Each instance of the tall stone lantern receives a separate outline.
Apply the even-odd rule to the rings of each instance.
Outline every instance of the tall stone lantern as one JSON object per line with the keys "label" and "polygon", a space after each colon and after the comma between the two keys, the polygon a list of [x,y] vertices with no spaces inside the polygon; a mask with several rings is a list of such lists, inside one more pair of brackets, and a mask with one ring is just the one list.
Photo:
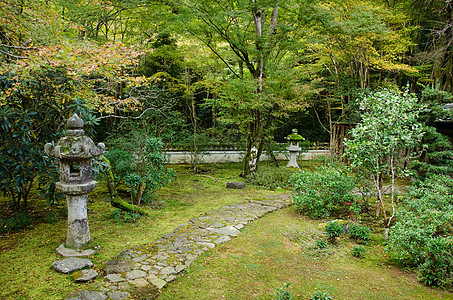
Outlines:
{"label": "tall stone lantern", "polygon": [[96,146],[90,137],[85,136],[83,128],[84,124],[83,120],[74,113],[67,121],[67,130],[66,135],[59,140],[54,147],[50,142],[46,144],[44,148],[46,154],[51,157],[58,159],[60,176],[60,181],[56,183],[56,187],[66,196],[68,212],[68,225],[66,245],[72,248],[80,248],[90,241],[90,235],[87,214],[87,205],[88,195],[97,186],[97,182],[92,180],[92,166],[91,162],[93,157],[104,153],[105,149],[105,145],[101,142]]}
{"label": "tall stone lantern", "polygon": [[287,149],[290,153],[290,159],[286,167],[290,167],[299,168],[298,164],[297,163],[297,157],[298,153],[302,150],[300,146],[299,147],[299,142],[305,140],[302,136],[298,134],[298,130],[297,129],[293,129],[291,134],[287,136],[287,140],[288,140],[290,144],[287,148]]}

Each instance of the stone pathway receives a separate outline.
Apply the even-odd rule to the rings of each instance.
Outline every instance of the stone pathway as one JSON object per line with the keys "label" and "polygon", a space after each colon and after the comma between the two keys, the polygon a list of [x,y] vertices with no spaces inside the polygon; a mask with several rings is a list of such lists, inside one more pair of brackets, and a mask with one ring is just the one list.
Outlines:
{"label": "stone pathway", "polygon": [[176,228],[173,232],[165,235],[158,240],[147,245],[126,250],[119,254],[116,260],[106,262],[104,268],[105,275],[101,282],[94,285],[92,290],[77,291],[68,296],[67,299],[129,299],[134,288],[154,288],[161,289],[169,282],[176,280],[176,275],[191,265],[202,253],[230,240],[241,233],[241,229],[247,224],[263,216],[268,213],[290,205],[292,201],[290,195],[277,195],[275,196],[268,196],[260,200],[243,201],[239,203],[230,205],[211,211],[200,217],[194,218]]}

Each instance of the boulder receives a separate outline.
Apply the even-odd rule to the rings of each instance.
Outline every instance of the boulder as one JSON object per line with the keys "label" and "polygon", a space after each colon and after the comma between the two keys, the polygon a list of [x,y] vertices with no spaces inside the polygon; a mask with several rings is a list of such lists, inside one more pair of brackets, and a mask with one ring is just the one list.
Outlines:
{"label": "boulder", "polygon": [[246,187],[246,183],[244,182],[227,182],[226,187],[232,189],[242,189]]}
{"label": "boulder", "polygon": [[71,257],[53,262],[52,267],[53,268],[58,272],[67,274],[86,267],[93,267],[93,263],[88,259],[83,259],[76,257]]}

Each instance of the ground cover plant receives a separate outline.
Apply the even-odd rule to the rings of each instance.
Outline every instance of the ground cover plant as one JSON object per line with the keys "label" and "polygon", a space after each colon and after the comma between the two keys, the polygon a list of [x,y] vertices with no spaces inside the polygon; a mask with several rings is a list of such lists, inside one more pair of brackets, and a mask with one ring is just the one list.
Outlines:
{"label": "ground cover plant", "polygon": [[[279,289],[281,297],[288,297],[288,293],[293,299],[309,299],[314,294],[329,296],[336,299],[451,299],[452,295],[448,292],[426,286],[418,282],[416,277],[389,263],[384,248],[384,242],[380,234],[372,234],[370,246],[361,246],[367,249],[364,258],[360,259],[351,255],[351,250],[356,244],[345,235],[336,246],[329,245],[331,252],[328,256],[317,256],[313,249],[314,242],[323,237],[322,229],[318,228],[321,221],[311,220],[299,214],[295,207],[273,213],[246,226],[243,233],[231,241],[204,254],[176,281],[165,288],[158,299],[276,299],[276,290]],[[299,238],[295,239],[295,232],[300,232]]]}
{"label": "ground cover plant", "polygon": [[[299,213],[296,208],[289,208],[259,220],[247,226],[239,237],[204,254],[190,268],[185,270],[174,283],[168,285],[158,296],[162,299],[215,299],[223,296],[235,299],[249,299],[253,298],[272,299],[278,288],[289,282],[290,286],[282,290],[282,298],[287,292],[295,299],[305,299],[317,293],[339,298],[372,298],[382,294],[389,299],[396,297],[410,299],[420,297],[431,297],[450,298],[449,294],[443,291],[425,287],[412,275],[404,272],[389,263],[380,231],[373,231],[369,238],[369,244],[361,246],[366,250],[363,258],[353,256],[352,249],[358,245],[346,234],[340,234],[335,245],[327,243],[320,221],[310,220]],[[110,205],[107,188],[102,183],[90,196],[89,211],[89,221],[94,244],[101,250],[90,258],[99,272],[102,268],[102,262],[109,260],[133,245],[141,245],[154,240],[190,219],[210,210],[246,199],[257,199],[274,191],[249,186],[242,190],[226,190],[226,181],[239,180],[240,164],[216,165],[201,165],[203,174],[193,174],[192,166],[174,166],[178,178],[156,194],[164,204],[159,210],[149,209],[149,217],[125,216]],[[49,212],[43,204],[44,199],[34,198],[32,208],[34,213],[44,209],[57,217],[33,222],[30,228],[2,235],[0,259],[3,271],[0,275],[0,299],[61,299],[75,289],[89,288],[89,284],[74,284],[69,275],[61,275],[50,269],[51,262],[59,258],[55,250],[65,239],[66,226],[64,206]],[[311,169],[311,162],[301,162],[302,167]]]}
{"label": "ground cover plant", "polygon": [[[116,257],[120,252],[134,245],[141,245],[157,239],[166,233],[172,232],[177,226],[208,211],[246,199],[258,198],[273,192],[268,190],[258,189],[251,187],[241,190],[231,190],[225,188],[227,181],[239,180],[239,164],[225,165],[201,165],[203,173],[195,176],[190,166],[173,166],[177,174],[177,179],[157,192],[156,196],[162,203],[161,209],[152,209],[143,204],[141,205],[149,211],[149,216],[136,218],[135,222],[131,222],[134,217],[112,207],[107,187],[102,182],[89,197],[89,222],[93,245],[99,247],[100,251],[91,258],[98,273],[102,268],[101,263]],[[0,265],[3,271],[0,275],[0,299],[61,299],[76,289],[87,288],[85,284],[75,285],[69,275],[59,274],[50,269],[52,262],[60,258],[55,249],[65,241],[67,228],[65,204],[48,207],[45,199],[39,198],[39,191],[32,191],[30,201],[29,221],[14,232],[2,232],[0,242]],[[10,217],[22,222],[22,217],[15,214]],[[8,198],[0,197],[3,209]],[[3,210],[2,214],[7,215],[8,210]]]}
{"label": "ground cover plant", "polygon": [[294,174],[291,179],[294,189],[295,194],[294,199],[295,204],[301,212],[305,213],[315,219],[327,218],[331,215],[340,211],[347,207],[347,203],[354,203],[354,198],[351,192],[354,186],[354,179],[348,175],[346,171],[332,166],[322,166],[314,172],[303,170]]}
{"label": "ground cover plant", "polygon": [[453,229],[452,225],[453,213],[453,179],[444,175],[436,175],[428,178],[423,182],[419,182],[404,199],[404,205],[399,213],[397,222],[391,229],[391,234],[388,243],[388,247],[396,260],[403,266],[416,268],[420,281],[428,285],[444,287],[452,291],[453,287]]}

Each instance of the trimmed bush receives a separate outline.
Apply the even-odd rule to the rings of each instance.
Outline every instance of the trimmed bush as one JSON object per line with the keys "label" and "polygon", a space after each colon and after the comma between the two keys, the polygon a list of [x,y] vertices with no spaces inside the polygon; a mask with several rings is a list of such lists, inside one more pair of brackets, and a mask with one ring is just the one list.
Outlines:
{"label": "trimmed bush", "polygon": [[289,183],[290,176],[296,172],[292,169],[281,167],[279,168],[263,166],[256,171],[248,175],[246,179],[247,183],[257,185],[269,189],[275,189],[278,187],[287,187]]}
{"label": "trimmed bush", "polygon": [[330,241],[335,242],[336,238],[340,236],[343,232],[343,224],[342,226],[339,222],[333,221],[335,222],[330,222],[326,225],[325,229],[325,233],[327,237]]}
{"label": "trimmed bush", "polygon": [[451,290],[453,286],[453,191],[453,179],[444,175],[436,175],[428,178],[423,182],[418,182],[404,200],[404,206],[397,215],[397,221],[391,229],[387,248],[403,266],[417,267],[420,281],[431,286],[437,286]]}
{"label": "trimmed bush", "polygon": [[294,193],[296,194],[293,198],[295,204],[300,211],[308,214],[311,218],[316,219],[327,218],[335,212],[338,212],[342,209],[346,208],[346,204],[355,201],[351,192],[354,186],[354,179],[343,170],[330,167],[321,167],[314,174],[303,170],[294,174],[291,179],[294,186]]}
{"label": "trimmed bush", "polygon": [[351,251],[352,256],[359,258],[363,258],[366,251],[364,247],[360,246],[354,246],[352,249],[352,253]]}
{"label": "trimmed bush", "polygon": [[360,225],[354,224],[352,224],[349,228],[349,233],[350,237],[357,241],[359,243],[363,244],[367,244],[370,240],[370,230],[368,227]]}

